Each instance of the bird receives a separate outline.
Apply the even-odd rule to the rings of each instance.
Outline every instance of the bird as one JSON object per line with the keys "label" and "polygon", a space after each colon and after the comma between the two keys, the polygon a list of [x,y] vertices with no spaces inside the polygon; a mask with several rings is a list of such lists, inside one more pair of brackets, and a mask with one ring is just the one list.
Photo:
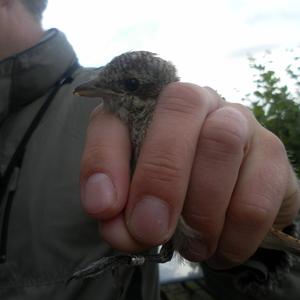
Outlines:
{"label": "bird", "polygon": [[[106,65],[98,70],[95,78],[76,87],[74,91],[74,95],[88,97],[96,97],[102,99],[102,108],[104,112],[115,114],[121,121],[128,126],[133,151],[132,155],[131,172],[134,171],[143,141],[147,133],[147,129],[152,119],[153,114],[159,95],[165,86],[172,82],[176,82],[180,80],[177,74],[177,70],[174,64],[161,58],[157,54],[147,51],[130,51],[115,57]],[[197,233],[194,229],[188,226],[182,217],[180,217],[176,230],[171,239],[162,246],[160,252],[156,254],[122,254],[110,257],[103,257],[84,268],[73,273],[70,280],[97,276],[108,269],[112,269],[121,265],[128,265],[133,266],[142,265],[146,262],[163,263],[172,259],[174,252],[182,248],[185,243],[188,239],[197,239]],[[300,240],[279,230],[272,227],[259,247],[273,249],[295,254],[300,256]]]}

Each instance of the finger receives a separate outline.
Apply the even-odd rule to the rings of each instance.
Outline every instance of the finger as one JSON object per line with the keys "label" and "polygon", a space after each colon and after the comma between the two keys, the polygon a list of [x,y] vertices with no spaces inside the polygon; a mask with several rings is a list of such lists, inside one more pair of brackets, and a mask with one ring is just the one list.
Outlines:
{"label": "finger", "polygon": [[106,221],[99,223],[99,228],[100,234],[103,239],[108,242],[113,249],[117,249],[120,251],[130,253],[140,252],[144,250],[148,247],[140,243],[133,238],[129,232],[125,221],[124,214],[122,213],[115,217]]}
{"label": "finger", "polygon": [[248,125],[248,120],[237,108],[230,106],[226,106],[215,111],[210,114],[203,125],[191,176],[187,199],[184,206],[183,216],[187,224],[198,232],[197,241],[190,241],[187,248],[183,246],[180,252],[184,257],[190,260],[201,261],[206,259],[215,252],[224,225],[226,214],[244,156],[247,145],[253,133],[253,128]]}
{"label": "finger", "polygon": [[288,178],[288,182],[286,191],[285,196],[281,205],[280,210],[278,214],[274,223],[274,227],[278,229],[282,229],[286,227],[291,224],[296,217],[299,212],[300,206],[300,197],[299,182],[297,177],[291,165],[289,169],[290,170]]}
{"label": "finger", "polygon": [[285,150],[279,139],[258,125],[251,147],[240,171],[239,180],[234,191],[231,202],[226,215],[226,220],[216,254],[210,262],[211,266],[219,268],[228,268],[242,263],[248,259],[257,249],[271,227],[279,210],[281,203],[286,191],[289,166]]}
{"label": "finger", "polygon": [[198,137],[203,121],[207,115],[220,104],[212,95],[210,91],[190,84],[176,83],[168,86],[162,93],[157,104],[154,115],[143,144],[132,182],[129,201],[126,211],[126,218],[129,230],[137,241],[150,245],[161,244],[170,238],[174,231],[184,202]]}
{"label": "finger", "polygon": [[86,142],[81,164],[81,170],[82,204],[86,212],[93,217],[102,220],[106,220],[115,216],[122,211],[126,203],[128,192],[130,176],[129,173],[130,151],[130,145],[128,131],[124,124],[117,118],[114,115],[104,114],[99,107],[93,112],[87,132]]}

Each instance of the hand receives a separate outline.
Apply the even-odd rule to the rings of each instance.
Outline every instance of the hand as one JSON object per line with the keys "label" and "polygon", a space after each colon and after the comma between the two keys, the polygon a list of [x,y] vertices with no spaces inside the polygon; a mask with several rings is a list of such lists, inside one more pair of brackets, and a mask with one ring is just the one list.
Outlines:
{"label": "hand", "polygon": [[249,110],[241,105],[227,103],[211,89],[184,83],[174,83],[167,86],[161,94],[152,121],[148,130],[132,180],[130,180],[130,156],[131,150],[128,131],[124,124],[113,115],[104,114],[98,107],[92,115],[87,134],[87,140],[82,160],[81,177],[83,207],[89,215],[98,220],[101,236],[114,248],[128,252],[137,252],[165,242],[172,236],[181,213],[187,224],[200,233],[201,241],[194,241],[182,255],[190,260],[199,261],[208,260],[214,267],[230,267],[243,262],[253,254],[274,222],[280,227],[284,227],[292,222],[300,206],[298,185],[281,141],[257,122]]}

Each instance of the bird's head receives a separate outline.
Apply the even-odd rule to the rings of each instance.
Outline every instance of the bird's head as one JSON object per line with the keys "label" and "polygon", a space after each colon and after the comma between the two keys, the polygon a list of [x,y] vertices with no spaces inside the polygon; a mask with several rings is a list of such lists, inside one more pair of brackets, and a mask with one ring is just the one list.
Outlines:
{"label": "bird's head", "polygon": [[176,69],[173,64],[160,58],[153,53],[145,51],[135,51],[131,52],[127,52],[116,57],[110,62],[99,70],[95,79],[82,84],[75,88],[74,94],[89,97],[99,97],[110,100],[121,97],[128,96],[135,96],[142,100],[144,100],[157,97],[161,91],[163,87],[169,83],[179,80],[176,73]]}

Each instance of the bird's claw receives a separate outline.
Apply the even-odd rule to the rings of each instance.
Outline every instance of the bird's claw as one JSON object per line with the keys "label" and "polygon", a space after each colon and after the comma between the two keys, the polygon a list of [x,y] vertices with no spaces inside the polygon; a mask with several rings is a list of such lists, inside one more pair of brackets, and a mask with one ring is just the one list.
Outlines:
{"label": "bird's claw", "polygon": [[115,255],[117,256],[104,257],[98,260],[93,262],[84,268],[79,270],[72,274],[72,276],[68,279],[67,283],[68,283],[74,279],[89,278],[95,277],[95,276],[99,275],[109,269],[114,269],[120,266],[125,266],[123,265],[131,266],[142,265],[144,262],[144,257],[142,256],[126,255]]}
{"label": "bird's claw", "polygon": [[174,251],[171,246],[167,243],[168,244],[163,245],[159,253],[155,254],[123,255],[119,255],[107,257],[104,257],[90,264],[86,267],[73,273],[71,277],[67,280],[67,284],[74,279],[78,279],[91,278],[99,275],[109,269],[114,270],[119,267],[124,266],[132,266],[130,267],[140,266],[147,262],[158,263],[164,263],[171,260],[173,255]]}

